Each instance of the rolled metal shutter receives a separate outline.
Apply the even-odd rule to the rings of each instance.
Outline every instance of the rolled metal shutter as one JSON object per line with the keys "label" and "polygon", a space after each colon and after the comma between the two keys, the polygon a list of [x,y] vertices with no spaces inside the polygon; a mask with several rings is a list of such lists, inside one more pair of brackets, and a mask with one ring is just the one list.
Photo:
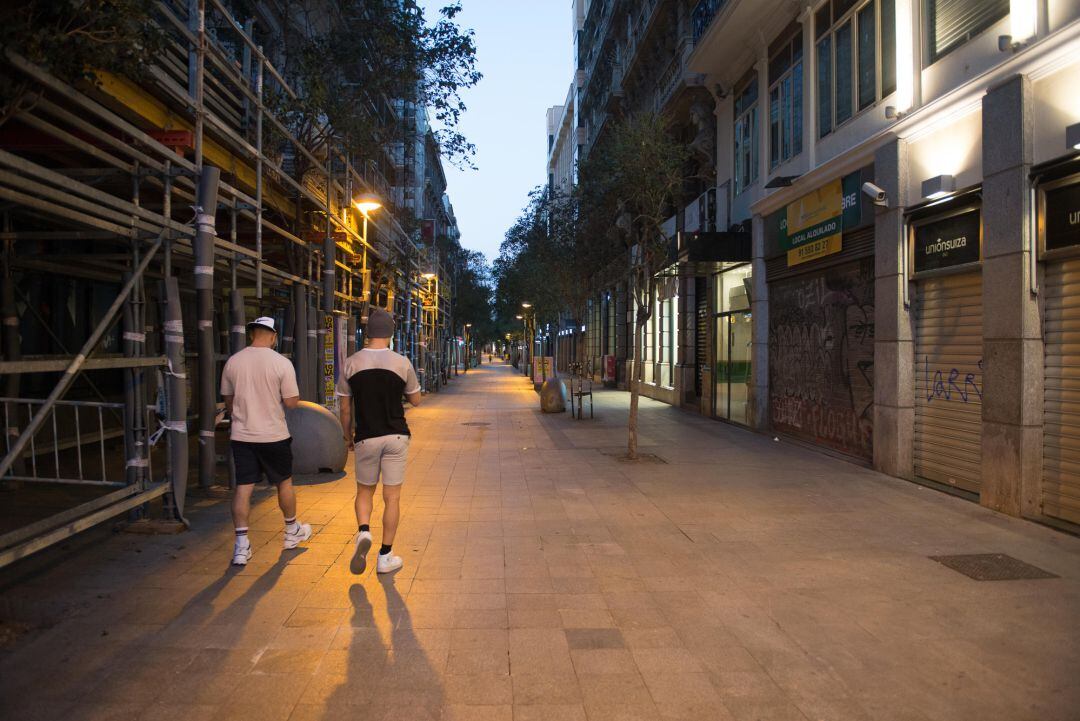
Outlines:
{"label": "rolled metal shutter", "polygon": [[1042,485],[1043,514],[1080,524],[1080,258],[1047,263],[1044,287],[1045,307],[1044,341],[1045,345],[1044,431]]}
{"label": "rolled metal shutter", "polygon": [[702,397],[704,386],[704,375],[709,363],[708,344],[708,309],[709,305],[708,292],[708,279],[704,277],[696,277],[695,285],[695,394],[698,399]]}
{"label": "rolled metal shutter", "polygon": [[922,280],[918,283],[916,315],[914,470],[917,477],[974,492],[979,492],[981,470],[982,329],[982,278],[978,272]]}

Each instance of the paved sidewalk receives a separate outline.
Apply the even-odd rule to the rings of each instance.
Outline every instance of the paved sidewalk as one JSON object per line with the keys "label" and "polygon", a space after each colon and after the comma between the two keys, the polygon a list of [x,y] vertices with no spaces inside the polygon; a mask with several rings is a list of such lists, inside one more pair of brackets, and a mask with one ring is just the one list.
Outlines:
{"label": "paved sidewalk", "polygon": [[[1074,720],[1080,717],[1080,540],[808,450],[643,400],[641,444],[664,461],[629,464],[615,457],[625,443],[626,393],[599,393],[595,422],[539,414],[537,397],[523,377],[499,364],[468,372],[408,415],[414,434],[396,550],[407,565],[394,577],[351,576],[347,562],[354,530],[352,477],[300,483],[300,516],[317,530],[306,549],[282,552],[280,515],[270,491],[259,491],[252,521],[253,563],[241,571],[227,567],[233,537],[225,502],[196,502],[191,533],[162,537],[116,535],[0,596],[0,607],[50,609],[60,622],[0,654],[0,717],[7,719],[258,719],[431,719],[581,721],[656,719],[845,721]],[[1006,553],[1058,575],[1056,579],[978,583],[927,558],[933,554]]]}

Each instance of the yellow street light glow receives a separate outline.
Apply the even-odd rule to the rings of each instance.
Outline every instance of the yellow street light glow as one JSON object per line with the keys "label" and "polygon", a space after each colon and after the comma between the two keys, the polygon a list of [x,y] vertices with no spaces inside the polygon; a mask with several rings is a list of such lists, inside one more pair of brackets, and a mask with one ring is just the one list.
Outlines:
{"label": "yellow street light glow", "polygon": [[520,307],[527,308],[525,309],[532,307],[532,304],[528,302],[522,302]]}
{"label": "yellow street light glow", "polygon": [[382,203],[378,196],[372,193],[363,193],[353,203],[362,213],[366,215],[373,211],[382,208]]}
{"label": "yellow street light glow", "polygon": [[517,318],[515,319],[521,320],[525,317],[524,316],[519,314],[519,315],[514,316]]}
{"label": "yellow street light glow", "polygon": [[471,328],[472,326],[472,324],[470,323],[466,323],[465,326],[467,328]]}
{"label": "yellow street light glow", "polygon": [[431,280],[435,278],[437,274],[429,272],[428,273],[424,273],[420,276],[427,280]]}

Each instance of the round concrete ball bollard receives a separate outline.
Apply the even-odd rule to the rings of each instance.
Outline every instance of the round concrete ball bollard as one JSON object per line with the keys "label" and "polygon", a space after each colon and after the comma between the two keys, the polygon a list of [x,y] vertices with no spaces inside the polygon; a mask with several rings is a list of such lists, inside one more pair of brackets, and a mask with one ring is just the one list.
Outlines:
{"label": "round concrete ball bollard", "polygon": [[293,466],[293,474],[313,474],[323,472],[339,472],[344,469],[347,458],[347,449],[344,441],[342,427],[336,415],[321,405],[302,400],[296,408],[286,410],[286,420],[292,440]]}
{"label": "round concrete ball bollard", "polygon": [[549,377],[543,383],[540,390],[540,400],[542,412],[549,413],[557,413],[566,412],[567,392],[565,386],[560,379],[553,377]]}

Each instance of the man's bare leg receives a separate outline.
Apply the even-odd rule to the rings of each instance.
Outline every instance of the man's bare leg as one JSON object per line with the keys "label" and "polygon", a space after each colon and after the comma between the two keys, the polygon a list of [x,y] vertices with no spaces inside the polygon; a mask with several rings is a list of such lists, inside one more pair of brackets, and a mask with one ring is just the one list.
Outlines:
{"label": "man's bare leg", "polygon": [[354,508],[359,530],[355,543],[354,554],[350,563],[351,572],[358,575],[363,573],[366,569],[366,556],[372,544],[372,539],[369,528],[373,507],[373,499],[376,487],[358,483],[356,496],[354,504]]}
{"label": "man's bare leg", "polygon": [[400,515],[400,505],[401,485],[388,486],[384,485],[382,490],[384,502],[382,543],[387,546],[392,545],[397,531]]}
{"label": "man's bare leg", "polygon": [[231,502],[231,510],[236,535],[232,561],[233,565],[246,565],[252,554],[248,535],[248,523],[252,493],[254,489],[254,484],[242,484],[235,487]]}

